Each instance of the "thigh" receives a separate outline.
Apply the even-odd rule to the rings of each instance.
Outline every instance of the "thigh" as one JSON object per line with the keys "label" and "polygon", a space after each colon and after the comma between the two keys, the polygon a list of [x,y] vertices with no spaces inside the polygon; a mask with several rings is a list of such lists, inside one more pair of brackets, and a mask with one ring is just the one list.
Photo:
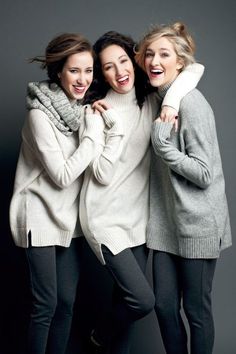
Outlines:
{"label": "thigh", "polygon": [[56,253],[54,245],[49,247],[30,247],[25,250],[28,262],[30,274],[30,280],[33,293],[36,299],[41,301],[44,299],[48,301],[56,296],[57,281],[56,266]]}
{"label": "thigh", "polygon": [[113,255],[110,250],[106,247],[102,245],[102,250],[106,265],[113,277],[115,282],[126,301],[127,301],[135,307],[137,305],[145,299],[149,300],[153,295],[151,287],[146,278],[138,263],[136,258],[132,250],[128,248],[116,255]]}
{"label": "thigh", "polygon": [[149,252],[149,249],[145,246],[147,245],[142,245],[132,248],[131,250],[133,253],[135,258],[141,269],[144,274],[146,270],[147,261]]}
{"label": "thigh", "polygon": [[181,288],[178,257],[167,252],[153,251],[153,282],[154,292],[156,297],[156,301],[163,301],[167,302],[175,300],[178,302],[180,301]]}
{"label": "thigh", "polygon": [[81,254],[80,256],[81,248],[81,240],[78,238],[72,239],[70,247],[67,248],[63,247],[56,247],[56,259],[57,277],[57,281],[58,299],[66,301],[73,301],[75,296],[79,278],[80,272]]}
{"label": "thigh", "polygon": [[181,273],[183,293],[184,302],[199,304],[205,299],[209,299],[212,289],[212,285],[215,271],[216,263],[216,259],[187,259],[181,258]]}

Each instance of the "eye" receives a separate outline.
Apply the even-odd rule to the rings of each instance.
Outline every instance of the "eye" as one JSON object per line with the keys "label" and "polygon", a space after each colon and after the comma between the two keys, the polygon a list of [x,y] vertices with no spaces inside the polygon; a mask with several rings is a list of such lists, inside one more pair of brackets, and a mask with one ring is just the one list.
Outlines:
{"label": "eye", "polygon": [[70,71],[69,69],[70,73],[74,74],[78,72],[77,71],[76,69],[70,69]]}
{"label": "eye", "polygon": [[86,73],[93,73],[93,69],[88,69],[87,68]]}
{"label": "eye", "polygon": [[163,52],[162,54],[161,52],[161,57],[165,58],[170,56],[171,55],[167,52]]}
{"label": "eye", "polygon": [[123,59],[119,62],[124,63],[128,61],[128,59],[126,58],[124,59]]}
{"label": "eye", "polygon": [[145,54],[145,58],[149,58],[153,57],[153,53],[149,52],[146,52]]}
{"label": "eye", "polygon": [[104,67],[104,70],[107,71],[111,69],[112,67],[112,65],[108,65]]}

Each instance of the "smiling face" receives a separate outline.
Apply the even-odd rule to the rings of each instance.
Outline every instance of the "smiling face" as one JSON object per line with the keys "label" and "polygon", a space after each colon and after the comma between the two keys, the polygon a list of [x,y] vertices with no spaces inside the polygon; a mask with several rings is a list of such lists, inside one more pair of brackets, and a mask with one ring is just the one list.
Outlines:
{"label": "smiling face", "polygon": [[74,99],[79,100],[83,98],[85,94],[92,82],[93,78],[93,58],[90,52],[85,51],[70,55],[64,65],[62,71],[58,75],[62,87],[69,99]]}
{"label": "smiling face", "polygon": [[134,86],[134,80],[135,78],[134,73],[134,69],[133,64],[130,58],[123,48],[117,45],[110,45],[102,50],[99,55],[101,63],[102,69],[103,74],[105,79],[112,89],[118,93],[123,94],[128,93]]}
{"label": "smiling face", "polygon": [[145,70],[150,80],[150,84],[154,87],[161,87],[166,85],[172,82],[178,76],[180,69],[184,66],[180,62],[177,56],[173,45],[167,38],[163,36],[156,40],[151,43],[147,48],[145,54],[145,60],[144,64],[145,66]]}

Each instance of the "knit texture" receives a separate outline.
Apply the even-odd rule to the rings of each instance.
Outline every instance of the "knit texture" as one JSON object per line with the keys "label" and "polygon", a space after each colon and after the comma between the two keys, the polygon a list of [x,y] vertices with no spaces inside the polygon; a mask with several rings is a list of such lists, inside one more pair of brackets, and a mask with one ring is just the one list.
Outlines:
{"label": "knit texture", "polygon": [[[101,250],[101,243],[111,250],[114,255],[127,248],[138,246],[146,242],[146,231],[149,214],[149,185],[150,163],[150,135],[152,122],[158,115],[160,102],[158,102],[156,93],[148,96],[141,110],[137,104],[134,89],[126,94],[119,94],[110,89],[105,99],[113,108],[106,111],[103,117],[110,129],[106,129],[105,147],[100,157],[94,161],[92,169],[86,171],[80,200],[80,210],[81,224],[86,238],[92,249],[103,264],[105,263]],[[179,100],[195,86],[204,71],[195,69],[201,64],[195,64],[180,74],[171,87],[172,92],[165,101],[166,105],[173,106],[177,111],[179,106]],[[172,98],[177,95],[177,99]]]}
{"label": "knit texture", "polygon": [[217,258],[221,250],[231,245],[231,235],[227,202],[225,192],[225,185],[219,148],[217,138],[214,116],[211,108],[200,92],[195,89],[185,96],[181,102],[179,114],[179,131],[175,133],[170,123],[154,122],[151,135],[153,147],[151,169],[150,214],[147,242],[148,247],[153,249],[172,253],[187,258]]}
{"label": "knit texture", "polygon": [[198,63],[194,63],[187,66],[177,77],[174,84],[170,87],[163,98],[163,100],[162,105],[166,105],[175,108],[177,112],[179,111],[179,107],[181,100],[185,95],[196,87],[200,79],[204,72],[204,67],[203,65]]}
{"label": "knit texture", "polygon": [[[104,139],[104,125],[102,117],[85,113],[85,117],[81,117],[79,131],[69,135],[63,133],[49,116],[45,113],[45,109],[31,109],[28,114],[22,132],[22,142],[17,167],[13,194],[10,207],[10,225],[15,245],[22,247],[29,247],[28,235],[31,230],[31,240],[32,246],[43,246],[58,245],[66,247],[70,246],[71,238],[82,235],[79,219],[79,194],[82,183],[82,175],[84,171],[96,158],[103,147]],[[58,94],[51,100],[56,108],[61,105],[61,101],[56,105]],[[40,94],[40,108],[44,105]],[[64,107],[70,104],[69,99],[67,103]]]}
{"label": "knit texture", "polygon": [[110,105],[116,108],[105,113],[110,115],[109,122],[114,119],[115,114],[119,116],[119,124],[123,123],[124,135],[122,144],[122,148],[117,149],[115,155],[111,155],[105,160],[109,160],[109,165],[103,171],[106,180],[106,173],[110,176],[107,181],[106,185],[100,185],[93,175],[91,171],[86,170],[83,186],[81,191],[80,208],[81,224],[86,238],[92,248],[102,263],[105,263],[101,251],[101,244],[105,245],[111,250],[113,254],[117,254],[126,248],[137,246],[146,242],[146,228],[149,215],[149,208],[148,204],[149,196],[150,141],[150,131],[152,119],[157,111],[157,102],[154,96],[150,97],[141,110],[138,106],[135,95],[135,89],[126,94],[119,94],[111,90],[108,93],[105,99]]}
{"label": "knit texture", "polygon": [[28,84],[27,93],[27,97],[26,101],[27,105],[27,109],[39,109],[43,111],[47,114],[48,118],[52,120],[53,124],[66,136],[71,135],[73,132],[78,130],[82,108],[82,105],[78,104],[78,102],[74,102],[73,106],[63,91],[56,83],[51,83],[51,84],[47,81],[43,81],[41,82],[32,82]]}

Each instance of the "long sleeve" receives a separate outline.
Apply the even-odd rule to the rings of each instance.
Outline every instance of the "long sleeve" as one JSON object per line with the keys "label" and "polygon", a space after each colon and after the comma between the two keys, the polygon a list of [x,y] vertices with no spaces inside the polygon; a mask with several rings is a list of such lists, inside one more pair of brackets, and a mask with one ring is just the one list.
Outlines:
{"label": "long sleeve", "polygon": [[162,106],[166,105],[169,106],[173,107],[178,112],[179,110],[180,102],[183,97],[192,90],[196,87],[204,72],[204,67],[203,65],[198,63],[193,63],[195,64],[188,65],[177,77],[174,82],[168,90],[162,103]]}
{"label": "long sleeve", "polygon": [[[79,146],[72,155],[67,158],[65,158],[64,154],[58,142],[50,121],[48,120],[46,115],[41,111],[35,110],[30,112],[28,121],[27,122],[27,134],[23,134],[23,138],[30,148],[34,150],[37,157],[40,161],[49,177],[53,180],[56,185],[61,188],[66,188],[71,184],[82,174],[96,154],[97,152],[97,148],[100,142],[96,142],[96,132],[103,128],[103,124],[102,119],[94,119],[90,121],[86,128],[85,133]],[[30,146],[31,140],[33,146]]]}
{"label": "long sleeve", "polygon": [[117,113],[114,109],[109,109],[103,113],[103,118],[108,128],[105,136],[104,137],[104,146],[103,150],[99,156],[93,161],[92,167],[93,173],[98,182],[104,185],[108,185],[111,181],[115,171],[116,162],[118,161],[122,152],[123,146],[123,140],[124,134],[123,125],[121,120]]}
{"label": "long sleeve", "polygon": [[[200,94],[196,92],[197,93],[192,95],[188,104],[184,104],[180,109],[181,129],[177,133],[172,130],[172,124],[163,122],[154,122],[151,137],[154,150],[171,169],[196,185],[201,188],[207,188],[210,184],[212,180],[213,159],[212,155],[213,151],[212,145],[215,138],[214,132],[216,128],[212,125],[214,120],[212,111],[209,106]],[[181,151],[174,145],[171,135],[174,135],[179,134],[180,143],[183,145]]]}

